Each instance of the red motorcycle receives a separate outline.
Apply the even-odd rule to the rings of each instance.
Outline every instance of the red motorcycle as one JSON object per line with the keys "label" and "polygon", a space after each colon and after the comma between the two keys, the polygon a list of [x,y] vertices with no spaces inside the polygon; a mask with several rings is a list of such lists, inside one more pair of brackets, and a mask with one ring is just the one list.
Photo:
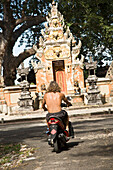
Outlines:
{"label": "red motorcycle", "polygon": [[[69,141],[70,137],[69,138],[69,134],[65,128],[65,126],[60,118],[59,118],[55,116],[51,116],[48,121],[48,125],[49,127],[47,132],[48,140],[48,144],[52,146],[53,147],[55,152],[57,153],[60,152],[63,147],[66,147],[66,142]],[[74,136],[74,132],[70,122],[70,134],[73,138]]]}

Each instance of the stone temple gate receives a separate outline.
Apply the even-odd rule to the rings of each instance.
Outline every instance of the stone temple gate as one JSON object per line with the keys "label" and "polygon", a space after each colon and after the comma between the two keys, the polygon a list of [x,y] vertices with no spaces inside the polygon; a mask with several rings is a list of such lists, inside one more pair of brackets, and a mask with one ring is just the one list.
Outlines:
{"label": "stone temple gate", "polygon": [[59,12],[57,8],[57,4],[53,1],[51,7],[51,12],[50,12],[48,17],[47,18],[47,22],[45,22],[45,29],[41,30],[42,35],[39,39],[39,50],[34,44],[33,48],[37,51],[36,56],[39,60],[38,64],[34,61],[32,59],[32,64],[34,68],[34,70],[36,74],[36,79],[37,91],[41,92],[45,91],[45,90],[50,82],[50,81],[54,80],[58,83],[62,90],[66,95],[74,94],[75,93],[76,85],[77,87],[78,85],[81,90],[84,88],[84,84],[83,67],[84,58],[81,54],[81,59],[77,58],[80,52],[81,45],[81,41],[79,39],[78,44],[76,41],[74,37],[70,31],[69,27],[66,28],[64,21],[63,15]]}

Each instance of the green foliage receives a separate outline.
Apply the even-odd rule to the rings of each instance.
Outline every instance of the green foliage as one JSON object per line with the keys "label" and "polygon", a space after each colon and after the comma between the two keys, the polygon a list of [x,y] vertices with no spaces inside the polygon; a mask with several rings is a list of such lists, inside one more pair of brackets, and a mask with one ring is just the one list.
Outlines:
{"label": "green foliage", "polygon": [[4,157],[3,156],[12,152],[17,152],[15,153],[19,152],[19,151],[21,147],[21,145],[19,144],[7,144],[5,145],[0,145],[0,158]]}
{"label": "green foliage", "polygon": [[34,148],[30,148],[26,145],[25,145],[18,143],[13,143],[15,144],[11,143],[13,144],[9,143],[11,144],[1,144],[0,147],[0,165],[2,169],[11,169],[16,167],[20,165],[23,161],[23,159],[24,159],[31,156],[35,152]]}
{"label": "green foliage", "polygon": [[107,52],[111,57],[113,52],[112,50],[113,42],[113,1],[111,0],[85,0],[56,0],[59,4],[59,9],[60,11],[64,16],[66,23],[69,23],[71,31],[75,37],[82,40],[82,51],[81,51],[85,56],[89,54],[90,51],[96,60],[100,60],[100,56],[98,59],[98,56],[97,51],[100,51],[101,59],[113,59],[107,57],[109,56],[102,52],[108,51]]}
{"label": "green foliage", "polygon": [[5,145],[0,145],[0,165],[2,165],[6,163],[11,162],[11,155],[14,154],[19,154],[20,148],[21,150],[21,145],[19,144],[7,144]]}

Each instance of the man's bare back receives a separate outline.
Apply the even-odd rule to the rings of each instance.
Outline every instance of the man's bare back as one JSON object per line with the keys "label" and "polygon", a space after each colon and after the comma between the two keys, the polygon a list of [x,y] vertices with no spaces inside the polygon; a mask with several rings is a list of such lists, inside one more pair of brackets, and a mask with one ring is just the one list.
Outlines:
{"label": "man's bare back", "polygon": [[47,109],[49,113],[53,113],[60,112],[62,110],[61,107],[62,100],[67,103],[68,107],[70,104],[70,103],[67,99],[63,93],[57,92],[53,93],[55,92],[49,92],[45,94],[44,97],[42,105],[42,107],[45,111],[46,110],[45,103],[47,105]]}
{"label": "man's bare back", "polygon": [[[51,81],[48,87],[45,95],[44,96],[42,104],[42,109],[43,107],[44,111],[48,110],[48,114],[46,116],[46,121],[48,126],[48,118],[52,115],[54,114],[55,116],[55,114],[63,120],[66,126],[66,129],[69,133],[69,117],[66,111],[61,109],[61,106],[62,100],[68,105],[66,106],[70,106],[72,105],[68,100],[62,92],[61,94],[61,89],[57,83],[56,81]],[[47,109],[46,107],[47,105]]]}

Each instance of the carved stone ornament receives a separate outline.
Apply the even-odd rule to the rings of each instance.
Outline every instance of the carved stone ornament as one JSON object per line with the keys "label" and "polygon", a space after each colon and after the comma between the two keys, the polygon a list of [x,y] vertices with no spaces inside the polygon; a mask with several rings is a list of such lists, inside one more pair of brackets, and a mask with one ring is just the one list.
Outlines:
{"label": "carved stone ornament", "polygon": [[108,78],[113,79],[113,60],[106,74],[106,78]]}
{"label": "carved stone ornament", "polygon": [[[46,60],[51,60],[66,59],[70,57],[72,57],[73,65],[75,60],[76,62],[76,57],[79,55],[81,46],[81,42],[80,39],[77,46],[76,41],[71,32],[68,26],[66,27],[63,16],[58,10],[58,6],[56,2],[54,1],[53,0],[51,7],[51,11],[47,17],[46,16],[47,22],[43,25],[45,25],[45,29],[42,29],[41,32],[42,36],[39,39],[39,48],[38,50],[35,48],[37,52],[36,56],[38,57],[36,58],[40,58],[44,55]],[[41,47],[41,51],[40,49]]]}
{"label": "carved stone ornament", "polygon": [[69,27],[65,25],[63,16],[58,10],[56,1],[53,1],[51,6],[51,10],[47,17],[46,16],[47,22],[44,23],[45,28],[41,30],[41,36],[39,39],[39,47],[38,49],[34,47],[36,51],[36,52],[35,56],[39,59],[39,63],[33,62],[35,63],[32,62],[36,75],[36,81],[37,91],[44,91],[42,90],[46,88],[42,86],[43,82],[47,87],[50,82],[50,81],[54,80],[58,83],[61,88],[61,90],[63,93],[71,95],[71,94],[75,95],[74,88],[74,77],[76,74],[76,81],[78,78],[79,84],[79,86],[82,90],[84,87],[84,79],[83,70],[82,70],[84,66],[83,64],[84,60],[84,56],[82,55],[78,57],[81,47],[82,44],[80,40],[75,40],[74,36],[71,32],[70,28]]}
{"label": "carved stone ornament", "polygon": [[62,48],[59,46],[53,46],[55,47],[51,47],[45,50],[45,58],[49,60],[49,59],[53,60],[51,59],[57,59],[60,60],[58,59],[69,58],[70,56],[70,50],[67,46],[67,49],[66,46],[62,46]]}

